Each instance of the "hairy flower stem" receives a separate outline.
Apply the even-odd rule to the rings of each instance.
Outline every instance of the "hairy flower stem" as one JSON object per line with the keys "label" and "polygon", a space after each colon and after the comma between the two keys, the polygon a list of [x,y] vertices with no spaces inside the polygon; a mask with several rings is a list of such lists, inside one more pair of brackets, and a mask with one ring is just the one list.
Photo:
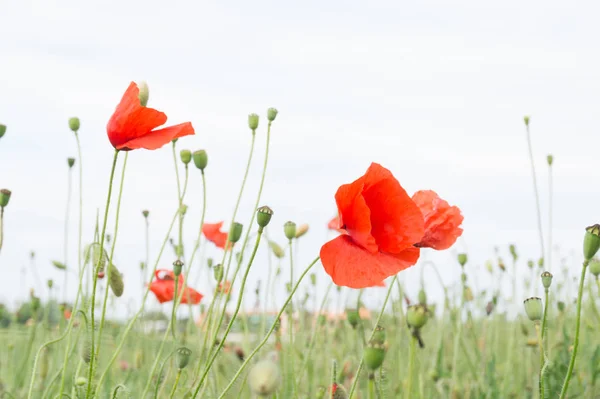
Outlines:
{"label": "hairy flower stem", "polygon": [[539,391],[540,399],[545,399],[544,386],[544,380],[545,358],[543,342],[543,337],[540,326],[539,321],[535,325],[537,335],[540,354],[539,387]]}
{"label": "hairy flower stem", "polygon": [[417,339],[413,333],[411,339],[409,350],[409,360],[408,369],[409,367],[408,374],[407,385],[405,393],[406,393],[405,398],[410,399],[413,397],[411,395],[412,391],[412,387],[415,363],[415,359]]}
{"label": "hairy flower stem", "polygon": [[572,352],[568,368],[559,398],[562,399],[566,398],[567,393],[569,384],[574,368],[579,344],[579,340],[581,319],[582,297],[583,297],[584,281],[587,267],[590,261],[586,259],[583,263],[579,286],[577,301],[577,309],[576,326],[575,335]]}

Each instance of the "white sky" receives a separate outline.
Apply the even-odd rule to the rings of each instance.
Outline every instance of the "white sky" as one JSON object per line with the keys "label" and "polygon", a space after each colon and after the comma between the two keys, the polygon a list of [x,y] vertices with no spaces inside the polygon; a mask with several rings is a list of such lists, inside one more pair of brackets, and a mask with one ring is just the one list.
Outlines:
{"label": "white sky", "polygon": [[[584,227],[600,220],[597,183],[600,107],[599,5],[595,2],[509,1],[498,3],[471,1],[437,1],[415,2],[381,1],[278,2],[106,1],[99,5],[86,2],[0,1],[0,122],[9,127],[0,144],[0,186],[14,191],[5,215],[5,242],[0,257],[0,301],[12,304],[35,282],[27,264],[32,249],[43,281],[52,277],[60,287],[63,277],[49,264],[52,259],[62,260],[67,173],[66,157],[76,155],[75,141],[67,126],[68,117],[80,116],[84,160],[85,242],[90,241],[97,207],[103,209],[112,152],[104,127],[130,80],[147,80],[151,89],[150,105],[168,113],[170,124],[191,120],[198,135],[178,141],[179,148],[208,149],[208,221],[229,220],[246,161],[250,140],[246,114],[257,111],[262,117],[254,163],[239,222],[247,224],[255,196],[264,149],[266,109],[273,106],[281,111],[274,125],[267,181],[261,202],[275,209],[270,235],[283,244],[282,224],[289,219],[311,224],[311,231],[302,241],[296,275],[318,252],[321,245],[332,236],[324,227],[335,212],[334,194],[338,186],[358,178],[373,160],[392,170],[409,193],[430,188],[463,210],[465,234],[452,250],[426,256],[436,261],[448,285],[460,281],[455,252],[469,249],[471,273],[482,287],[491,281],[483,266],[498,245],[508,261],[507,244],[516,243],[524,261],[539,254],[534,202],[522,115],[531,115],[532,135],[547,228],[547,187],[546,153],[555,155],[555,190],[554,239],[561,249],[554,262],[573,253],[570,266],[577,273]],[[139,298],[138,264],[144,257],[142,208],[151,210],[152,255],[156,254],[177,204],[172,157],[169,147],[155,152],[137,151],[130,153],[115,262],[126,275],[126,296]],[[201,208],[200,176],[194,168],[191,172],[186,229],[188,250],[194,240]],[[412,297],[416,296],[420,271],[420,265],[401,275]],[[264,252],[255,263],[248,292],[267,271]],[[380,303],[385,290],[372,288],[364,297],[373,304]],[[77,206],[71,215],[70,243],[76,244]],[[430,296],[439,298],[440,290],[434,277],[428,285]],[[329,278],[318,265],[320,292]],[[160,264],[169,268],[174,255],[169,249]],[[72,245],[68,259],[73,266],[77,253]],[[20,279],[23,266],[28,270],[25,281]],[[219,252],[210,247],[208,254],[216,257]]]}

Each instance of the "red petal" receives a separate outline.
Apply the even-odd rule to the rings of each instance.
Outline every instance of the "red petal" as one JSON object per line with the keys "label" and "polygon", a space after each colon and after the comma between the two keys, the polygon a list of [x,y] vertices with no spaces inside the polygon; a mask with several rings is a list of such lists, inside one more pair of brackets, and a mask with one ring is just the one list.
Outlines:
{"label": "red petal", "polygon": [[347,231],[343,229],[341,229],[340,220],[338,216],[337,216],[330,220],[330,221],[328,224],[328,228],[332,230],[336,231],[341,234],[347,234]]}
{"label": "red petal", "polygon": [[370,211],[371,234],[375,239],[380,251],[390,253],[399,253],[415,244],[424,236],[424,221],[421,212],[389,170],[373,162],[364,176],[364,188],[362,194]]}
{"label": "red petal", "polygon": [[194,128],[190,122],[186,122],[181,124],[157,130],[151,131],[145,135],[135,138],[116,147],[118,150],[125,149],[130,150],[143,148],[150,150],[156,150],[175,139],[181,137],[195,134]]}
{"label": "red petal", "polygon": [[159,302],[160,303],[164,303],[169,301],[173,299],[173,289],[169,293],[168,284],[166,281],[158,280],[154,280],[149,286],[150,291],[152,291]]}
{"label": "red petal", "polygon": [[204,223],[202,229],[204,236],[210,241],[214,243],[217,247],[221,248],[225,248],[228,236],[228,233],[222,232],[220,230],[224,222],[217,223]]}
{"label": "red petal", "polygon": [[129,86],[115,110],[107,125],[107,133],[110,141],[114,148],[120,149],[127,142],[147,134],[153,129],[166,123],[167,117],[164,113],[154,109],[146,107],[142,107],[139,100],[139,89],[135,83],[131,82]]}
{"label": "red petal", "polygon": [[352,288],[364,288],[378,285],[386,278],[395,274],[415,264],[419,257],[419,248],[411,247],[395,255],[385,254],[380,252],[373,254],[356,245],[349,236],[340,236],[322,246],[320,253],[322,263],[326,272],[331,276],[334,283],[339,286],[346,286]]}
{"label": "red petal", "polygon": [[[190,287],[186,287],[186,289],[184,293],[183,294],[181,301],[182,304],[188,304],[186,303],[196,304],[200,303],[200,302],[203,297],[203,295],[198,292]],[[190,301],[189,303],[188,301],[188,297]]]}
{"label": "red petal", "polygon": [[374,237],[371,234],[370,210],[362,195],[363,186],[362,177],[352,183],[340,186],[335,195],[336,201],[338,208],[341,227],[345,229],[352,238],[352,241],[359,245],[371,253],[376,253],[379,249]]}
{"label": "red petal", "polygon": [[463,230],[460,226],[464,219],[459,208],[455,206],[451,206],[444,200],[439,197],[434,191],[428,190],[422,190],[414,194],[412,198],[420,209],[425,220],[425,232],[419,243],[420,247],[429,247],[438,250],[443,250],[451,247],[462,234]]}

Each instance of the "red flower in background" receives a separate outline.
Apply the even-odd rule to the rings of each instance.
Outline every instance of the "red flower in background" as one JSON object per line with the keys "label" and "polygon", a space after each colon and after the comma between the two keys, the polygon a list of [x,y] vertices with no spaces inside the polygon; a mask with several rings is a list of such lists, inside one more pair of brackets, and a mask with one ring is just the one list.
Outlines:
{"label": "red flower in background", "polygon": [[[163,303],[171,301],[175,299],[175,276],[172,270],[159,269],[155,271],[155,279],[149,285],[150,289],[154,294],[159,302]],[[191,304],[198,304],[204,296],[190,287],[186,287],[181,299],[181,304],[188,304],[188,298]],[[184,276],[180,274],[178,282],[178,295],[182,292],[184,284]]]}
{"label": "red flower in background", "polygon": [[[227,243],[228,233],[220,231],[224,222],[221,222],[215,223],[204,223],[202,227],[202,231],[204,235],[209,241],[213,242],[216,246],[220,248],[225,249]],[[230,248],[231,244],[227,246]]]}
{"label": "red flower in background", "polygon": [[229,293],[231,289],[231,282],[229,281],[224,281],[226,282],[219,283],[219,286],[218,291],[226,295],[229,294]]}
{"label": "red flower in background", "polygon": [[335,284],[355,288],[363,288],[378,285],[386,278],[415,264],[419,256],[419,249],[413,246],[424,236],[424,221],[420,210],[389,170],[373,162],[364,176],[349,184],[341,185],[335,196],[339,214],[339,227],[347,233],[328,242],[320,249],[321,262]]}
{"label": "red flower in background", "polygon": [[455,206],[451,206],[444,200],[439,197],[434,191],[428,190],[423,190],[415,193],[412,198],[421,211],[425,222],[425,234],[416,246],[421,247],[429,247],[438,250],[442,250],[447,249],[455,243],[458,237],[462,235],[463,230],[460,226],[464,219],[459,208]]}
{"label": "red flower in background", "polygon": [[131,150],[143,148],[150,150],[158,149],[177,138],[195,134],[194,129],[190,122],[156,130],[152,130],[166,123],[167,117],[164,113],[141,105],[139,98],[139,88],[135,83],[131,82],[107,125],[107,131],[109,139],[114,148],[118,150]]}

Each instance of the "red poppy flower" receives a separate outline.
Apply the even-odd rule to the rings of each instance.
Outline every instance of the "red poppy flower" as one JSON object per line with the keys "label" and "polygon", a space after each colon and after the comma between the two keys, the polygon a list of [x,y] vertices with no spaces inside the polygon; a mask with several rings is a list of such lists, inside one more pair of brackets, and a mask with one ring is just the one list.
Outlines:
{"label": "red poppy flower", "polygon": [[347,232],[323,245],[320,252],[322,264],[336,285],[354,288],[363,288],[378,285],[386,278],[415,264],[419,257],[419,248],[414,247],[414,243],[419,242],[424,235],[424,221],[421,212],[389,170],[374,162],[364,175],[352,183],[343,185],[339,188],[335,196],[339,213],[340,227]]}
{"label": "red poppy flower", "polygon": [[[172,270],[158,269],[155,273],[156,279],[151,282],[149,286],[151,291],[153,292],[159,302],[162,303],[168,302],[174,300],[175,296],[175,276]],[[188,299],[193,304],[198,304],[204,296],[190,287],[186,287],[181,298],[181,303],[184,304],[188,303]],[[178,295],[182,292],[184,284],[184,276],[180,274],[178,282]]]}
{"label": "red poppy flower", "polygon": [[156,130],[152,130],[166,123],[167,117],[164,113],[154,109],[142,106],[139,99],[139,88],[135,83],[131,82],[107,125],[108,138],[115,149],[120,150],[132,150],[142,148],[152,150],[160,148],[174,139],[195,133],[190,122]]}
{"label": "red poppy flower", "polygon": [[[228,233],[220,231],[224,222],[219,222],[217,223],[204,223],[202,227],[202,231],[205,237],[210,241],[214,243],[217,247],[225,249],[227,243]],[[231,248],[231,244],[227,246]]]}
{"label": "red poppy flower", "polygon": [[421,211],[423,215],[425,223],[425,233],[417,245],[419,247],[429,247],[438,250],[443,250],[451,247],[462,234],[463,230],[460,226],[464,219],[459,208],[455,206],[451,206],[444,200],[439,197],[434,191],[428,190],[423,190],[415,193],[412,198]]}
{"label": "red poppy flower", "polygon": [[328,226],[329,229],[332,230],[339,232],[341,234],[347,234],[346,230],[341,229],[339,216],[336,216],[329,221]]}
{"label": "red poppy flower", "polygon": [[226,281],[219,284],[219,289],[218,287],[219,292],[220,292],[226,295],[229,294],[229,293],[231,289],[231,285],[230,281]]}

